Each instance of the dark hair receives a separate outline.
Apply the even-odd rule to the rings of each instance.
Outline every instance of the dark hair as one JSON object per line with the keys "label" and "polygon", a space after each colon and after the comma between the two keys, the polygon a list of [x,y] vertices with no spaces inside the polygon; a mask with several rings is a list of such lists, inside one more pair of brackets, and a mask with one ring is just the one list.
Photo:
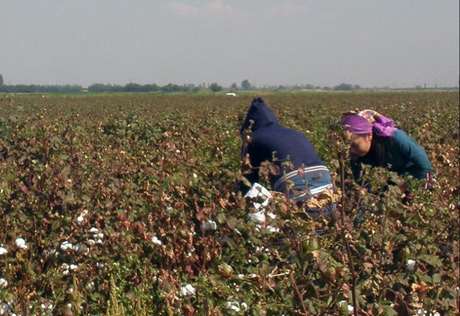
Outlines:
{"label": "dark hair", "polygon": [[393,141],[391,137],[386,137],[377,135],[374,131],[373,135],[371,147],[368,154],[369,154],[371,158],[378,166],[383,167],[384,167],[386,163],[385,158],[385,143],[387,142],[391,142]]}

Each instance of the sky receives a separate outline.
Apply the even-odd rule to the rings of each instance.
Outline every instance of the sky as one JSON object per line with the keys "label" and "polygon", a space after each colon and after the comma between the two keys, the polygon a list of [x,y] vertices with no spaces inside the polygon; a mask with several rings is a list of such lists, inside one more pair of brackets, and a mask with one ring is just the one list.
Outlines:
{"label": "sky", "polygon": [[364,87],[380,87],[387,86],[396,88],[422,86],[459,86],[459,0],[388,0],[382,1],[360,0],[189,0],[178,1],[154,0],[0,0],[0,72],[6,84],[76,84],[85,87],[95,83],[123,85],[132,82],[142,84],[207,84],[215,82],[224,86],[241,83],[245,78],[257,86],[308,84],[320,86],[333,86],[343,83],[357,84]]}

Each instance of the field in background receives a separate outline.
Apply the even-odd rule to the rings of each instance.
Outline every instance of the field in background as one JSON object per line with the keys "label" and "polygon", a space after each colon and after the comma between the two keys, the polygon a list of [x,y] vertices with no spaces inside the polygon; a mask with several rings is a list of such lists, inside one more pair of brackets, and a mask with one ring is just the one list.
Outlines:
{"label": "field in background", "polygon": [[[404,179],[378,168],[367,173],[372,193],[365,194],[349,179],[351,170],[346,170],[345,199],[338,211],[344,214],[343,220],[307,218],[302,209],[278,196],[266,209],[277,216],[266,225],[258,225],[247,218],[253,206],[234,190],[239,178],[239,131],[253,96],[203,96],[107,95],[54,96],[0,95],[0,311],[26,315],[232,315],[346,315],[355,306],[360,315],[412,315],[422,310],[428,314],[452,315],[458,309],[459,255],[458,189],[459,177],[459,97],[457,92],[414,92],[267,94],[262,97],[272,107],[284,126],[299,130],[309,138],[334,175],[336,187],[341,188],[338,155],[345,152],[339,125],[340,114],[346,110],[371,108],[393,119],[425,148],[432,162],[437,181],[430,190],[422,190],[416,180],[404,178],[416,199],[411,207],[400,204],[402,189],[396,186],[385,189],[387,178],[400,184]],[[318,227],[327,231],[322,237],[314,234]]]}

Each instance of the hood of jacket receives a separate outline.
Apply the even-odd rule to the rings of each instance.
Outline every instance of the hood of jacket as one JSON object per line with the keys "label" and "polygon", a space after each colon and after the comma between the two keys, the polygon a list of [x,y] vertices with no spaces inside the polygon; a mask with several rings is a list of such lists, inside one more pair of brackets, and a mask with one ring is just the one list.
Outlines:
{"label": "hood of jacket", "polygon": [[242,127],[240,131],[240,135],[243,136],[244,132],[250,125],[250,120],[254,120],[254,124],[252,126],[252,132],[256,131],[260,128],[265,126],[274,125],[280,125],[275,115],[271,109],[266,105],[262,98],[255,98],[252,102],[251,106],[249,109]]}

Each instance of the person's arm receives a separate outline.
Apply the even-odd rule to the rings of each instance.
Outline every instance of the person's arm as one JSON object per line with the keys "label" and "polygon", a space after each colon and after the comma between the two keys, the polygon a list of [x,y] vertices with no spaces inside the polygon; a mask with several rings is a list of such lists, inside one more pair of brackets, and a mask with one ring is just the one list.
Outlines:
{"label": "person's arm", "polygon": [[408,135],[402,130],[399,130],[394,133],[392,137],[394,142],[395,147],[400,153],[403,157],[414,164],[406,170],[411,175],[418,179],[426,179],[427,175],[431,172],[431,164],[426,153],[415,140]]}

